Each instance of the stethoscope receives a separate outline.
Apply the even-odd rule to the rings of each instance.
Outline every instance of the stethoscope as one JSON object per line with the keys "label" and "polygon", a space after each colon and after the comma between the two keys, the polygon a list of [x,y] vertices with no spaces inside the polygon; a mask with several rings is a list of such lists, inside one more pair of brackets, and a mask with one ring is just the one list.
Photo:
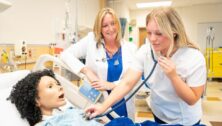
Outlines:
{"label": "stethoscope", "polygon": [[135,93],[139,92],[138,91],[146,82],[151,76],[153,73],[157,64],[157,60],[155,59],[154,54],[152,48],[151,49],[151,53],[152,59],[154,63],[154,64],[149,74],[144,80],[134,91],[130,96],[116,106],[108,111],[102,114],[98,115],[95,117],[93,118],[99,118],[105,116],[106,116],[115,110],[119,107],[124,104],[135,95]]}
{"label": "stethoscope", "polygon": [[[104,56],[101,58],[96,58],[96,62],[103,62],[104,63],[113,58],[109,58]],[[114,63],[115,66],[120,64],[119,63],[118,58],[117,57]],[[101,44],[104,50],[106,50],[104,42],[101,43]],[[118,49],[117,54],[120,55],[122,55],[120,53],[120,49]],[[99,46],[97,43],[96,45],[97,49]]]}

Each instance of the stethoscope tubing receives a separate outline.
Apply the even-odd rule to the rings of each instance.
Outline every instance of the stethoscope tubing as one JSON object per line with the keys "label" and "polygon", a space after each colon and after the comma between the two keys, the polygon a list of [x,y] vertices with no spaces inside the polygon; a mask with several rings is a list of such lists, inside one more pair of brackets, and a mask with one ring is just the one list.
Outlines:
{"label": "stethoscope tubing", "polygon": [[95,117],[93,118],[99,118],[105,116],[109,114],[115,110],[119,107],[124,104],[136,94],[134,93],[137,93],[140,88],[144,85],[151,76],[153,73],[155,69],[157,64],[157,60],[154,58],[154,54],[152,48],[151,49],[151,55],[154,62],[154,64],[149,74],[144,80],[134,91],[130,96],[116,106],[108,111],[102,114],[98,115]]}

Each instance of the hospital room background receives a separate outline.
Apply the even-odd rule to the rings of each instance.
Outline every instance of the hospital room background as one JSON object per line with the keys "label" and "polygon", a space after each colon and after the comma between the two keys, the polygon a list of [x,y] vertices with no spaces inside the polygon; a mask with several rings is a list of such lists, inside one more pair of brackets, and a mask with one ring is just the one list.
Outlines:
{"label": "hospital room background", "polygon": [[[203,112],[202,123],[211,126],[222,126],[222,70],[222,4],[222,0],[138,0],[0,0],[0,75],[1,75],[22,70],[32,70],[40,56],[48,54],[54,57],[59,57],[60,53],[69,46],[76,43],[89,32],[93,30],[92,29],[97,12],[104,7],[111,7],[116,11],[120,19],[122,28],[123,38],[139,47],[145,43],[146,34],[145,23],[145,17],[150,12],[153,7],[149,8],[149,7],[138,8],[136,3],[157,2],[161,1],[170,2],[169,6],[173,6],[178,11],[184,22],[186,30],[190,39],[198,43],[201,48],[201,51],[205,56],[207,68],[207,84],[203,98],[202,107],[203,105]],[[149,107],[149,89],[143,88],[136,94],[135,103],[136,108],[135,121],[140,122],[148,119],[153,120],[152,112]],[[82,83],[80,78],[66,70],[60,65],[51,61],[45,63],[45,67],[52,69],[58,74],[63,75],[71,81],[73,85],[79,86]],[[1,85],[3,80],[0,80],[0,85]],[[84,62],[84,58],[80,60]]]}

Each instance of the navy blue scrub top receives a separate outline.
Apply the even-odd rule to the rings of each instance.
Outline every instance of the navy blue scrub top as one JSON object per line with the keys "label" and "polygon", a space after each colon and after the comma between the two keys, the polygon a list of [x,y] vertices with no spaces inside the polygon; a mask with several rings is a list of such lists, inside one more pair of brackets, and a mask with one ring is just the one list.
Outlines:
{"label": "navy blue scrub top", "polygon": [[[110,57],[106,51],[106,56],[108,60],[107,59],[108,64],[108,68],[107,81],[110,82],[118,81],[122,72],[123,68],[122,61],[122,51],[121,47],[120,47],[117,52],[112,56],[114,57]],[[119,116],[123,116],[127,117],[128,116],[127,112],[126,103],[125,103],[115,110],[115,111]],[[124,97],[123,99],[119,101],[119,102],[112,106],[112,108],[118,105],[120,102],[125,101]],[[111,120],[113,119],[110,115],[106,116]],[[112,93],[111,92],[111,90],[107,90],[108,94]]]}

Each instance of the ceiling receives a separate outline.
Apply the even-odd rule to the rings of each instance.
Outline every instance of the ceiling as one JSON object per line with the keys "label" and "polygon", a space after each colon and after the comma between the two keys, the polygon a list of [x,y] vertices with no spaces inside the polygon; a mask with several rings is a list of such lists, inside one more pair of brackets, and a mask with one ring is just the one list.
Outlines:
{"label": "ceiling", "polygon": [[[198,5],[211,4],[215,4],[222,3],[222,0],[172,0],[172,6],[177,7],[189,6]],[[165,0],[108,0],[108,2],[124,2],[125,6],[126,4],[130,10],[137,10],[138,8],[136,7],[136,3],[142,2],[140,3],[147,2],[152,2],[163,1],[167,1]]]}

